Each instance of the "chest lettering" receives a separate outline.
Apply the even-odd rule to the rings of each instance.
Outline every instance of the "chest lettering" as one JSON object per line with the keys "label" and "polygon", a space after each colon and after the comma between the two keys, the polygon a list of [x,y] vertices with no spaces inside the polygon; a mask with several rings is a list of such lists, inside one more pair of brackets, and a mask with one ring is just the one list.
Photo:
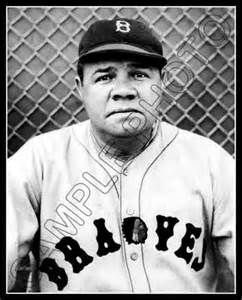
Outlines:
{"label": "chest lettering", "polygon": [[[81,271],[93,261],[93,257],[88,254],[81,248],[76,240],[69,236],[64,236],[55,246],[55,248],[61,251],[65,256],[65,260],[71,264],[74,273],[78,273]],[[94,220],[93,223],[97,230],[97,234],[96,238],[98,246],[97,255],[101,257],[118,251],[122,246],[113,240],[113,234],[106,229],[104,218],[99,218],[101,219]],[[174,253],[177,257],[185,260],[187,265],[191,262],[193,255],[192,249],[194,248],[196,240],[201,236],[202,229],[194,226],[192,223],[186,223],[186,231],[182,239],[179,248]],[[156,215],[157,225],[156,232],[158,236],[158,243],[154,246],[159,251],[168,251],[167,242],[174,234],[174,227],[179,221],[177,218],[169,216]],[[62,290],[68,283],[68,277],[64,269],[58,266],[55,259],[47,257],[41,262],[40,270],[48,275],[49,280],[56,283],[58,290]],[[133,217],[124,219],[123,233],[127,242],[137,244],[139,243],[139,234],[146,237],[140,239],[140,243],[144,243],[148,234],[148,229],[144,221],[139,218],[139,226],[134,227],[135,221]],[[205,262],[206,244],[206,240],[203,238],[203,246],[201,256],[201,260],[199,257],[195,257],[192,261],[191,268],[196,271],[200,271],[204,266]],[[146,227],[146,233],[143,232]]]}

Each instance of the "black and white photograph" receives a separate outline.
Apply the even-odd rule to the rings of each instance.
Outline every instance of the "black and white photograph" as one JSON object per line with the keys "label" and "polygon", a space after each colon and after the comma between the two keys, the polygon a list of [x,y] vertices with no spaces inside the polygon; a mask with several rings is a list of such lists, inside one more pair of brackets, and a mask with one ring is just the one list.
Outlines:
{"label": "black and white photograph", "polygon": [[6,294],[13,294],[165,294],[210,294],[235,295],[237,291],[236,280],[236,132],[235,128],[236,94],[236,6],[6,6],[6,84],[7,124],[6,201]]}

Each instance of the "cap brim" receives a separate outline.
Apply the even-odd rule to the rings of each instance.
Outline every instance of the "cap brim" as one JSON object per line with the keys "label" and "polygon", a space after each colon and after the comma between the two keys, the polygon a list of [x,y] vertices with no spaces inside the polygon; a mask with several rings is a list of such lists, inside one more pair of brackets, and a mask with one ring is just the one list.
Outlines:
{"label": "cap brim", "polygon": [[149,52],[147,51],[138,47],[128,44],[107,44],[95,48],[79,56],[79,60],[84,62],[88,60],[97,59],[99,55],[101,59],[102,58],[108,56],[106,55],[122,53],[123,54],[128,54],[132,56],[141,56],[159,63],[161,67],[165,66],[167,64],[167,60],[161,55],[155,54],[157,53]]}

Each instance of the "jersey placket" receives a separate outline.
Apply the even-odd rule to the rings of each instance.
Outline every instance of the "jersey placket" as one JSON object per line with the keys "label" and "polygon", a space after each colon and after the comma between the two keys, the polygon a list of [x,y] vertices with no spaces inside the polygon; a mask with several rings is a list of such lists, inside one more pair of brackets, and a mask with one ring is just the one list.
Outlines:
{"label": "jersey placket", "polygon": [[[140,189],[143,184],[144,176],[156,160],[163,152],[170,143],[174,140],[177,135],[177,129],[170,129],[167,133],[162,135],[161,133],[157,134],[154,140],[148,148],[146,149],[132,161],[127,163],[123,166],[121,175],[120,176],[120,196],[121,218],[123,223],[125,218],[134,217],[141,217],[142,204],[139,201],[139,195]],[[136,243],[132,242],[128,243],[124,236],[124,251],[131,280],[134,292],[138,292],[142,293],[151,292],[151,286],[149,280],[149,274],[147,274],[145,266],[148,262],[144,260],[142,243]],[[142,210],[142,216],[144,213]]]}
{"label": "jersey placket", "polygon": [[[144,293],[150,292],[149,284],[144,267],[142,248],[141,243],[135,243],[132,241],[128,241],[123,231],[124,245],[124,251],[125,255],[130,278],[133,289],[133,292]],[[128,170],[124,167],[121,175],[120,176],[120,191],[121,213],[121,218],[123,223],[125,218],[132,218],[139,217],[139,209],[138,196],[135,200],[134,197],[138,195],[139,187],[138,181],[135,182],[135,179],[130,175]],[[130,227],[130,229],[133,233],[134,228]]]}

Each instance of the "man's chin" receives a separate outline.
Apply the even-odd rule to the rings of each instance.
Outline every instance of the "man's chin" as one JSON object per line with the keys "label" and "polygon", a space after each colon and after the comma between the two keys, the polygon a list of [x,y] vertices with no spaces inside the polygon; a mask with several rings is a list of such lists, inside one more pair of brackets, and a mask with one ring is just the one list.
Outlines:
{"label": "man's chin", "polygon": [[138,136],[142,134],[143,132],[143,130],[140,130],[133,128],[128,129],[128,130],[122,127],[121,128],[119,127],[117,128],[113,126],[110,130],[109,133],[111,136],[118,138],[125,138]]}
{"label": "man's chin", "polygon": [[133,137],[139,135],[140,133],[136,131],[133,131],[133,132],[122,130],[124,131],[120,130],[112,130],[110,133],[111,136],[115,137],[119,138],[117,137],[124,138]]}
{"label": "man's chin", "polygon": [[[112,135],[121,137],[125,137],[134,136],[142,134],[142,133],[147,126],[144,126],[146,122],[144,116],[140,113],[132,113],[128,112],[130,113],[117,113],[112,115],[108,118],[106,120],[106,128]],[[132,114],[132,118],[128,117]]]}

